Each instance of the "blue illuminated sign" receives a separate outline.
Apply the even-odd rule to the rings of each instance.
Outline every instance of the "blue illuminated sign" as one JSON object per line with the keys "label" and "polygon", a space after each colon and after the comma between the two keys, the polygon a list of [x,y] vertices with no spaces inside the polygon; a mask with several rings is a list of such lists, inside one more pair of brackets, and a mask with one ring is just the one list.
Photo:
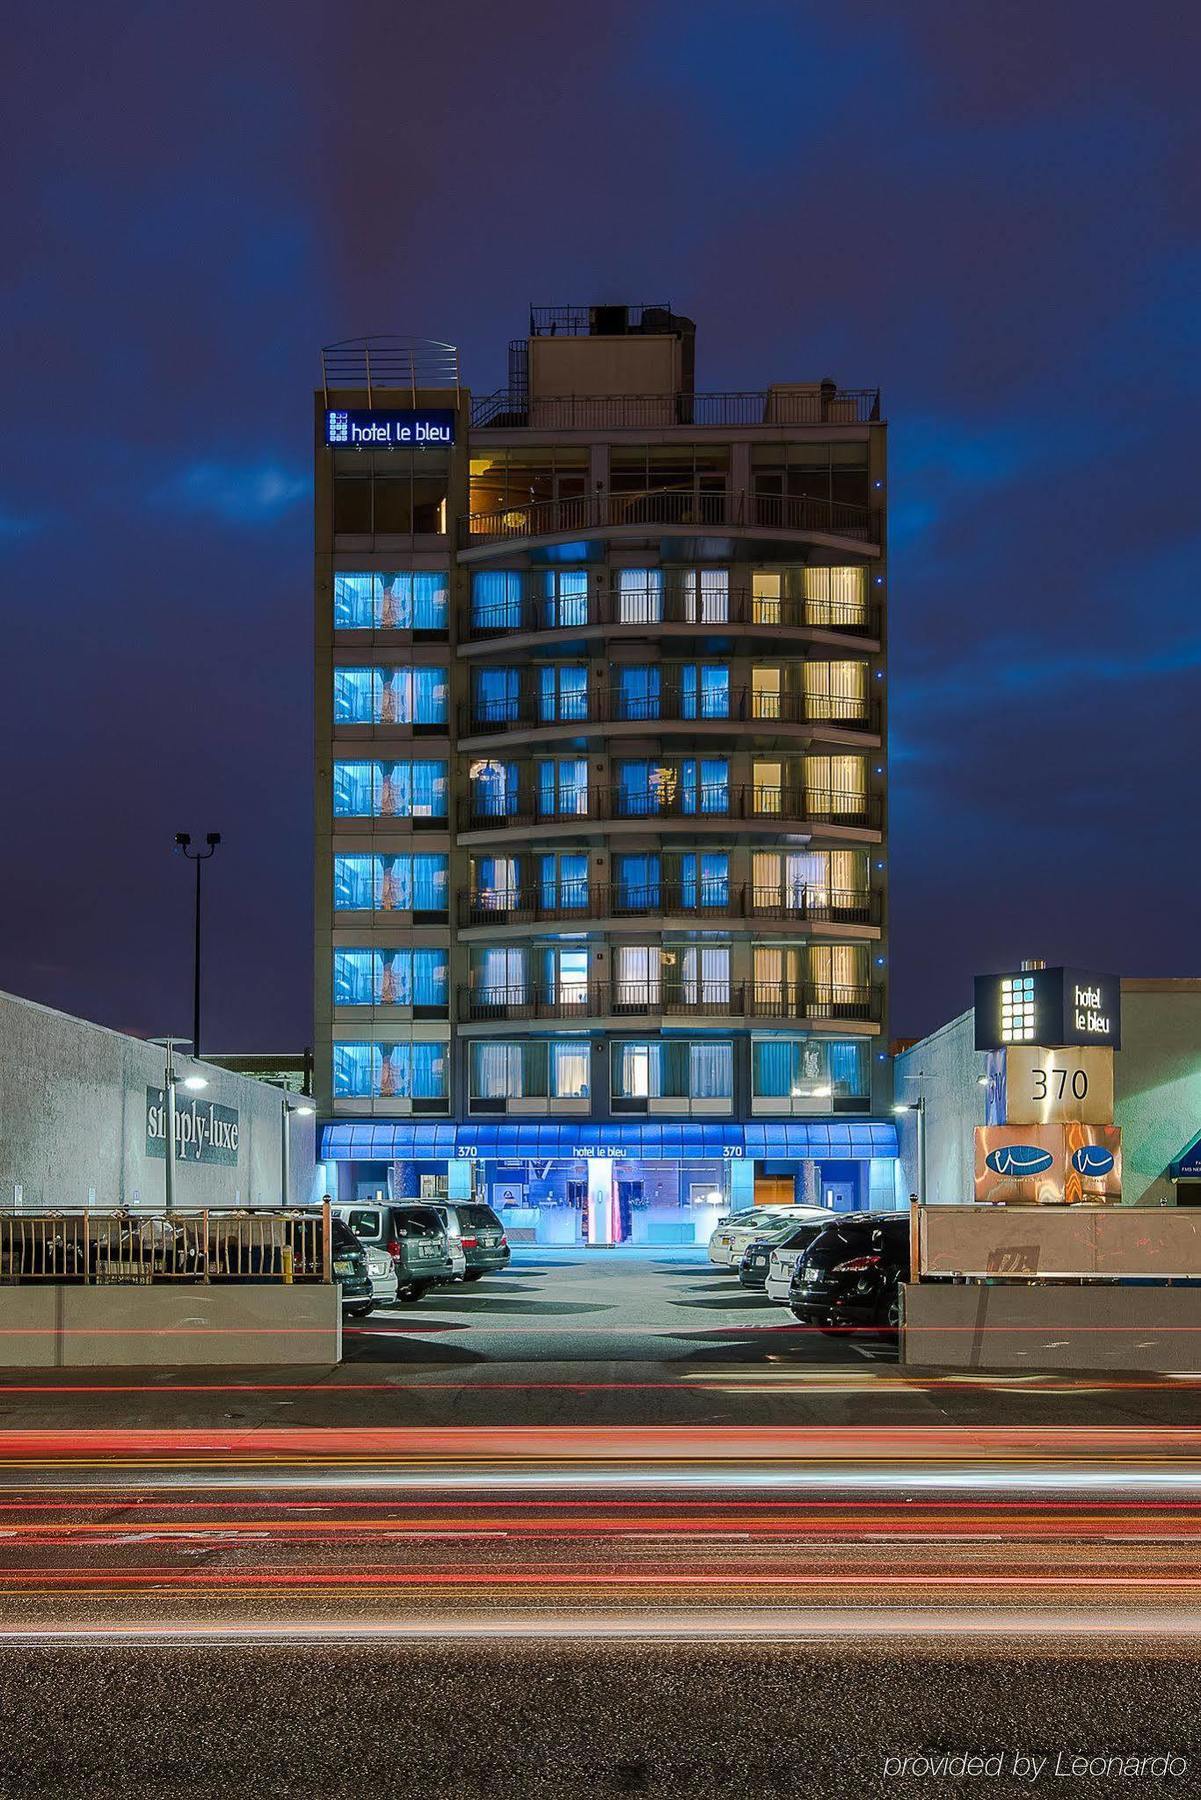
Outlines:
{"label": "blue illuminated sign", "polygon": [[461,1158],[535,1159],[596,1157],[645,1160],[848,1159],[897,1158],[897,1132],[893,1121],[835,1119],[774,1121],[734,1124],[683,1122],[540,1123],[536,1122],[472,1124],[372,1120],[332,1122],[321,1127],[321,1160],[434,1160]]}
{"label": "blue illuminated sign", "polygon": [[452,409],[417,409],[395,410],[373,409],[330,410],[326,412],[326,446],[333,448],[380,449],[448,447],[454,443],[455,415]]}
{"label": "blue illuminated sign", "polygon": [[988,1153],[985,1159],[986,1166],[994,1173],[1020,1179],[1042,1173],[1051,1167],[1053,1160],[1051,1153],[1037,1146],[1020,1144],[999,1147]]}
{"label": "blue illuminated sign", "polygon": [[1071,1159],[1072,1167],[1083,1177],[1100,1177],[1109,1174],[1115,1167],[1115,1156],[1101,1144],[1087,1144],[1073,1151]]}

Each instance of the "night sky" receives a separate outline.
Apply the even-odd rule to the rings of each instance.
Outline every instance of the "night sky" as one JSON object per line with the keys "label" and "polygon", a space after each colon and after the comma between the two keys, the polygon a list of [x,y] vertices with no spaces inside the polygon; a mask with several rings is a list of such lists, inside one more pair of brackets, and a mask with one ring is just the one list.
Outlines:
{"label": "night sky", "polygon": [[1198,278],[1201,273],[1201,14],[1195,6],[1109,0],[862,0],[853,7],[786,3],[362,4],[62,4],[10,8],[0,72],[8,197],[0,286],[6,428],[0,465],[4,816],[0,987],[136,1032],[190,1032],[191,874],[171,853],[176,830],[224,833],[209,879],[208,1048],[298,1048],[310,1034],[311,603],[310,410],[322,343],[372,331],[440,337],[459,344],[466,382],[481,394],[504,384],[506,340],[524,331],[528,302],[665,301],[697,320],[698,388],[737,389],[825,377],[882,389],[891,429],[893,1031],[915,1035],[970,1003],[970,974],[1036,955],[1135,974],[1197,976],[1201,854],[1197,815],[1199,683]]}

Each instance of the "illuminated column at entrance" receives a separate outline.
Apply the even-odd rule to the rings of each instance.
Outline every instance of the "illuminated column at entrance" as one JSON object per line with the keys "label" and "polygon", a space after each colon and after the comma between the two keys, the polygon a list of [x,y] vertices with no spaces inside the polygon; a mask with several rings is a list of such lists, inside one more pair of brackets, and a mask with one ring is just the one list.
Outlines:
{"label": "illuminated column at entrance", "polygon": [[588,1218],[588,1242],[592,1245],[608,1245],[614,1243],[616,1235],[613,1160],[608,1158],[589,1158],[587,1162]]}

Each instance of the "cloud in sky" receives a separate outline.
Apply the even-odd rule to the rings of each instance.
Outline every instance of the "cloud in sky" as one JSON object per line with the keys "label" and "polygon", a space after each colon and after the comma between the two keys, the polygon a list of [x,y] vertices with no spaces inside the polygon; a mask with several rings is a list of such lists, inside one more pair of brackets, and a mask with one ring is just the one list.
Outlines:
{"label": "cloud in sky", "polygon": [[240,465],[200,460],[186,466],[157,490],[161,504],[189,513],[212,517],[236,526],[273,524],[312,498],[312,478],[298,469],[288,469],[270,460]]}

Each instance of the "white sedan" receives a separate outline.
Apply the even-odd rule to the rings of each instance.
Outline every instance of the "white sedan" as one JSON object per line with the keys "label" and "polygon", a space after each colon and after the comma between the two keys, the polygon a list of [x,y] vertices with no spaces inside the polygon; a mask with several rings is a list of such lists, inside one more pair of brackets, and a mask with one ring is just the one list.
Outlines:
{"label": "white sedan", "polygon": [[396,1304],[398,1293],[398,1278],[392,1257],[383,1249],[365,1245],[373,1302],[378,1305]]}
{"label": "white sedan", "polygon": [[755,1238],[767,1236],[790,1223],[829,1222],[830,1209],[800,1205],[788,1206],[762,1206],[732,1215],[717,1227],[710,1239],[708,1253],[710,1261],[719,1266],[737,1268],[748,1244]]}
{"label": "white sedan", "polygon": [[765,1289],[767,1299],[776,1303],[788,1304],[790,1286],[796,1263],[816,1235],[835,1215],[828,1213],[816,1226],[811,1221],[792,1232],[779,1244],[773,1246],[770,1254]]}

